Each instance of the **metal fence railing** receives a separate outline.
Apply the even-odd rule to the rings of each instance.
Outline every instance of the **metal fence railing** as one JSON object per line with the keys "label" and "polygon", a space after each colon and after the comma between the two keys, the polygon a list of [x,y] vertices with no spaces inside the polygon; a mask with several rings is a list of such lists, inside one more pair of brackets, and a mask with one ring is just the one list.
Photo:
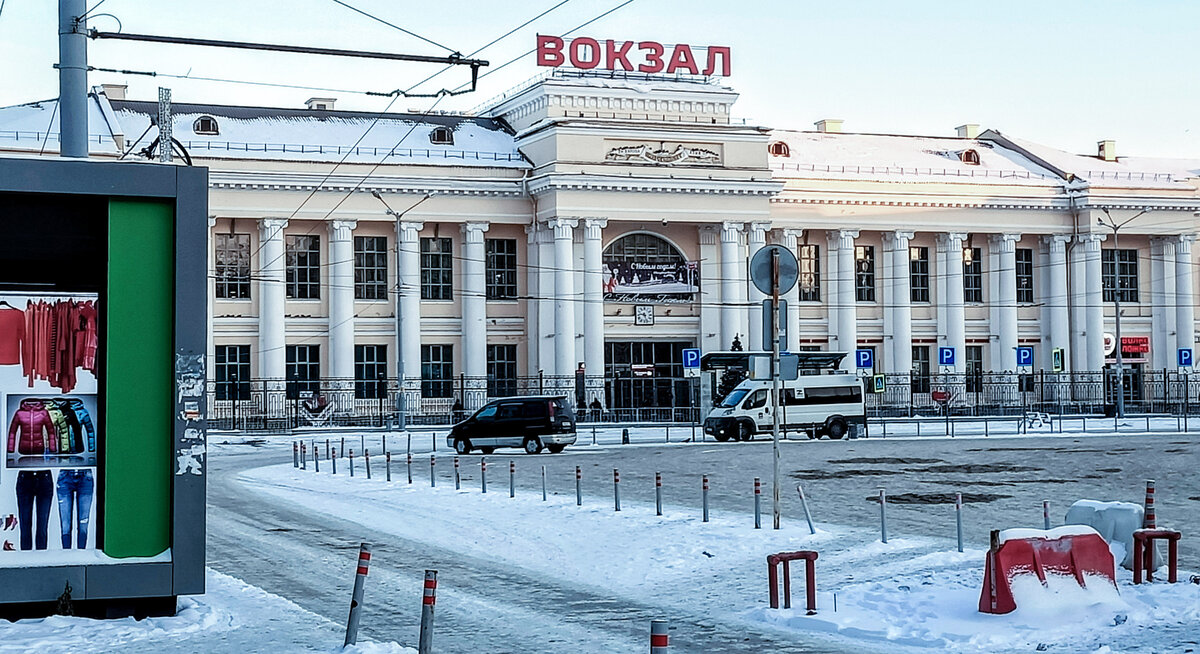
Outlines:
{"label": "metal fence railing", "polygon": [[[208,382],[209,426],[220,430],[283,431],[305,426],[443,425],[459,421],[493,398],[514,396],[547,395],[565,396],[574,405],[579,422],[613,423],[700,423],[711,406],[701,406],[701,379],[693,377],[573,376],[538,376],[501,379],[458,377],[435,379],[379,379],[249,380],[221,379]],[[874,379],[864,377],[865,403],[869,417],[972,416],[1019,416],[1033,411],[1058,415],[1112,415],[1119,377],[1108,370],[1094,373],[1060,373],[892,374],[885,375],[883,392],[874,392]],[[1188,416],[1200,403],[1200,375],[1168,370],[1126,372],[1124,387],[1126,413]],[[720,374],[710,374],[712,401],[719,401]],[[944,407],[933,398],[944,393],[949,398]]]}

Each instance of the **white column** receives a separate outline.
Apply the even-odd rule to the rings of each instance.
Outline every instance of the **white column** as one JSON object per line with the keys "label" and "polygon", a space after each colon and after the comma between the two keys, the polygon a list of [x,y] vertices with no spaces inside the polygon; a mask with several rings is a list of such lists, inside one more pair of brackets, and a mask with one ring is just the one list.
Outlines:
{"label": "white column", "polygon": [[1084,302],[1086,307],[1085,345],[1086,351],[1087,371],[1098,372],[1103,369],[1105,358],[1103,345],[1104,323],[1103,311],[1104,307],[1103,294],[1101,244],[1106,236],[1101,234],[1085,234],[1079,236],[1083,250],[1086,277]]}
{"label": "white column", "polygon": [[540,374],[548,379],[544,387],[547,392],[553,388],[552,379],[555,374],[555,337],[556,329],[555,308],[555,289],[554,232],[547,222],[538,225],[536,234],[537,244],[537,273],[538,279],[537,328],[531,339],[536,339],[538,344],[538,364],[534,374]]}
{"label": "white column", "polygon": [[1069,352],[1072,372],[1087,372],[1090,364],[1087,347],[1087,274],[1085,249],[1082,238],[1077,238],[1069,250],[1070,274],[1070,316],[1071,346]]}
{"label": "white column", "polygon": [[[752,282],[747,284],[749,329],[747,351],[762,351],[766,347],[763,342],[762,335],[763,328],[761,306],[766,295],[759,291]],[[758,251],[766,245],[766,233],[770,226],[768,222],[751,222],[747,234],[747,257],[746,261],[747,271],[749,262]]]}
{"label": "white column", "polygon": [[1175,245],[1176,263],[1175,267],[1176,279],[1175,289],[1176,293],[1176,330],[1177,348],[1194,348],[1195,330],[1195,300],[1193,272],[1192,244],[1198,237],[1194,234],[1185,234],[1180,236]]}
{"label": "white column", "polygon": [[[573,231],[579,220],[558,218],[548,222],[554,233],[555,323],[555,373],[563,389],[572,386],[577,363],[575,345],[576,328],[575,313],[575,304],[577,300],[574,289],[574,235]],[[568,401],[573,404],[575,397],[574,393],[568,393]]]}
{"label": "white column", "polygon": [[[799,281],[784,296],[788,305],[787,326],[788,335],[786,344],[788,351],[795,352],[799,350],[801,334],[800,285]],[[783,239],[783,246],[789,250],[792,254],[798,256],[798,248],[800,241],[803,237],[803,229],[784,229],[782,233]]]}
{"label": "white column", "polygon": [[541,296],[539,289],[538,258],[538,245],[537,240],[538,230],[536,222],[525,226],[525,231],[527,235],[526,254],[525,259],[527,264],[523,269],[519,268],[518,277],[524,276],[528,298],[525,303],[526,308],[525,321],[525,341],[527,360],[526,375],[536,375],[539,368],[538,310],[540,302],[535,299]]}
{"label": "white column", "polygon": [[591,218],[584,221],[584,288],[583,292],[584,308],[584,351],[586,402],[590,405],[594,398],[604,403],[603,382],[605,371],[605,351],[602,255],[603,246],[602,231],[607,225],[607,219]]}
{"label": "white column", "polygon": [[911,373],[912,366],[912,328],[911,287],[909,243],[914,236],[914,231],[895,231],[884,235],[885,248],[890,246],[893,254],[891,260],[892,268],[889,272],[889,285],[891,289],[891,311],[885,314],[885,322],[890,315],[890,322],[885,324],[884,334],[892,336],[891,355],[887,362],[887,370],[899,374]]}
{"label": "white column", "polygon": [[963,279],[964,275],[963,258],[963,242],[966,237],[966,233],[947,233],[938,237],[944,249],[943,264],[944,268],[942,272],[945,282],[945,295],[941,302],[945,308],[945,321],[939,330],[945,337],[945,346],[955,349],[955,365],[950,372],[960,373],[965,370],[965,313]]}
{"label": "white column", "polygon": [[992,245],[996,252],[996,270],[999,274],[996,284],[997,294],[995,302],[996,309],[999,355],[992,360],[999,363],[997,370],[1016,371],[1016,354],[1015,350],[1018,345],[1018,319],[1016,289],[1016,269],[1015,245],[1022,237],[1018,234],[1002,234],[993,236]]}
{"label": "white column", "polygon": [[1151,275],[1152,336],[1151,341],[1151,366],[1160,370],[1169,366],[1174,367],[1176,360],[1176,344],[1177,314],[1175,306],[1176,300],[1176,262],[1175,245],[1178,239],[1174,237],[1155,237],[1150,239],[1151,255],[1150,267]]}
{"label": "white column", "polygon": [[[216,283],[215,272],[216,268],[214,240],[212,235],[216,222],[216,216],[210,215],[208,219],[208,241],[210,245],[206,254],[207,269],[211,273],[207,275],[206,290],[206,311],[207,321],[206,344],[206,368],[209,380],[216,380],[215,366],[216,362],[215,351],[215,315],[214,306],[216,295]],[[209,407],[215,407],[215,395],[210,393],[208,397]]]}
{"label": "white column", "polygon": [[398,273],[399,286],[397,320],[399,344],[398,373],[406,401],[411,404],[405,409],[411,412],[418,408],[412,405],[419,399],[421,368],[421,304],[420,249],[419,233],[425,227],[423,222],[399,221],[397,225]]}
{"label": "white column", "polygon": [[1043,347],[1044,369],[1052,369],[1051,357],[1053,348],[1062,348],[1067,356],[1064,357],[1064,367],[1070,368],[1073,345],[1070,341],[1070,323],[1067,299],[1067,259],[1066,246],[1071,239],[1071,235],[1052,235],[1044,237],[1048,247],[1048,266],[1046,272],[1048,283],[1043,286],[1047,292],[1043,300],[1047,308],[1046,315],[1048,319],[1045,332],[1049,334],[1049,347]]}
{"label": "white column", "polygon": [[842,360],[841,369],[852,372],[856,371],[855,362],[855,351],[857,347],[857,312],[855,290],[855,258],[854,239],[859,236],[859,230],[840,230],[835,233],[838,245],[837,256],[838,269],[836,301],[836,318],[839,350],[847,352],[847,356]]}
{"label": "white column", "polygon": [[353,407],[355,325],[354,296],[354,272],[355,262],[352,232],[356,226],[356,220],[332,220],[328,225],[330,240],[329,254],[328,317],[329,349],[328,353],[331,399],[339,411],[351,411]]}
{"label": "white column", "polygon": [[468,222],[461,225],[463,240],[462,290],[461,295],[462,321],[461,336],[464,383],[463,404],[465,410],[472,410],[482,405],[486,399],[487,376],[486,277],[486,257],[484,235],[489,227],[489,222]]}
{"label": "white column", "polygon": [[735,337],[741,336],[743,347],[748,349],[748,344],[745,340],[746,334],[740,332],[745,302],[745,275],[740,272],[748,264],[740,255],[740,235],[746,223],[727,221],[722,223],[721,232],[721,337],[723,350],[730,347]]}
{"label": "white column", "polygon": [[722,341],[720,300],[722,277],[718,257],[719,253],[717,244],[718,238],[716,225],[701,225],[698,230],[699,236],[700,274],[700,334],[699,345],[704,352],[718,351],[728,349],[730,343]]}
{"label": "white column", "polygon": [[259,221],[260,245],[258,326],[259,376],[268,382],[267,390],[278,391],[283,390],[282,382],[286,376],[285,305],[286,297],[285,274],[286,258],[284,240],[284,231],[288,225],[288,219],[267,218]]}

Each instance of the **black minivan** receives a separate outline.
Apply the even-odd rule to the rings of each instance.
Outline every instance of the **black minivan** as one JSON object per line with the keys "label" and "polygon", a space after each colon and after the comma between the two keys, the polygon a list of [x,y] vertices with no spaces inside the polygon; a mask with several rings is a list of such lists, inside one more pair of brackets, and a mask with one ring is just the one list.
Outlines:
{"label": "black minivan", "polygon": [[560,453],[566,446],[576,442],[576,429],[575,418],[565,396],[529,396],[496,399],[489,402],[465,420],[453,426],[445,442],[459,454],[467,454],[476,448],[488,455],[498,447],[522,447],[527,453],[536,454],[547,448],[550,453]]}

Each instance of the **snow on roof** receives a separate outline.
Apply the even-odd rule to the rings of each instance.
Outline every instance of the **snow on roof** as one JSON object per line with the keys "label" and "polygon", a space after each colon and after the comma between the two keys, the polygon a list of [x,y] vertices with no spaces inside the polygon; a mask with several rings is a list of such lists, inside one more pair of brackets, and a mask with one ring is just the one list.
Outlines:
{"label": "snow on roof", "polygon": [[985,140],[977,139],[773,130],[769,143],[783,142],[787,147],[787,156],[769,155],[769,164],[776,177],[889,181],[1047,186],[1061,186],[1064,180],[1051,170],[1039,165],[1017,152]]}
{"label": "snow on roof", "polygon": [[1066,173],[1072,174],[1086,181],[1092,186],[1132,188],[1178,188],[1188,186],[1184,180],[1200,177],[1200,159],[1182,159],[1139,157],[1118,157],[1116,161],[1106,161],[1096,156],[1074,154],[1034,142],[1012,137],[1005,134],[1004,138],[1038,158]]}
{"label": "snow on roof", "polygon": [[[522,168],[528,165],[516,148],[514,136],[501,122],[493,119],[458,115],[384,114],[338,111],[187,104],[173,103],[173,136],[196,158],[277,159],[315,161],[345,161],[353,163],[405,163],[414,164]],[[157,114],[157,102],[112,101],[112,105],[128,138],[135,138],[150,125],[151,116]],[[196,133],[200,117],[210,117],[216,121],[217,134]],[[453,143],[435,143],[432,137],[437,128],[450,129]],[[156,137],[157,130],[152,128],[143,141],[148,142]]]}
{"label": "snow on roof", "polygon": [[[52,153],[59,153],[59,116],[57,98],[0,108],[0,148]],[[87,104],[89,125],[88,146],[90,154],[116,154],[118,150],[101,110],[96,102],[91,101]]]}

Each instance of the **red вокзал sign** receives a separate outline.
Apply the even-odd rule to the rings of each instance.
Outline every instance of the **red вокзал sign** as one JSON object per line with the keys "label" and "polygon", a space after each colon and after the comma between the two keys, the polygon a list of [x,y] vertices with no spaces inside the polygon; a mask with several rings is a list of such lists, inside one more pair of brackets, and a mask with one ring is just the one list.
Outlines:
{"label": "red \u0432\u043e\u043a\u0437\u0430\u043b sign", "polygon": [[[685,73],[696,75],[728,77],[731,70],[731,55],[729,46],[698,46],[694,48],[687,44],[678,44],[668,47],[654,41],[626,41],[600,40],[589,37],[579,37],[568,40],[561,37],[549,35],[537,35],[537,66],[556,67],[567,65],[582,70],[596,69],[617,70],[646,73]],[[702,70],[696,55],[696,51],[702,51],[705,64]]]}

